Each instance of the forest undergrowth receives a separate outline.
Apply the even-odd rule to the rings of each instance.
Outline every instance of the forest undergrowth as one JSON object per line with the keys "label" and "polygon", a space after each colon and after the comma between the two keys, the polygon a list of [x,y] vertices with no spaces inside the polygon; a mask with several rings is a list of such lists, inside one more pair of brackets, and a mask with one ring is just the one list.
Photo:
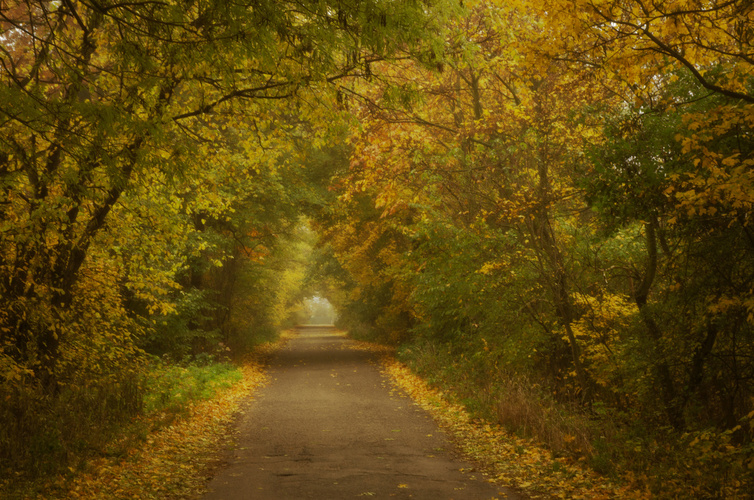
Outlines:
{"label": "forest undergrowth", "polygon": [[531,380],[511,374],[480,373],[465,356],[451,356],[447,351],[426,345],[400,349],[396,356],[383,356],[383,370],[398,388],[406,392],[421,406],[430,412],[458,443],[463,452],[498,482],[520,488],[535,497],[574,498],[751,498],[751,473],[739,448],[731,445],[729,434],[703,433],[674,433],[666,428],[649,429],[637,422],[633,425],[614,410],[595,404],[591,408],[557,401]]}
{"label": "forest undergrowth", "polygon": [[231,435],[228,430],[242,403],[267,380],[264,366],[270,354],[286,341],[284,336],[279,341],[258,346],[239,364],[206,360],[179,366],[156,362],[151,366],[147,380],[143,414],[115,432],[101,446],[77,457],[76,465],[46,476],[31,477],[9,474],[0,483],[0,498],[31,500],[84,499],[144,499],[191,498],[201,492],[218,464],[218,451],[230,443]]}

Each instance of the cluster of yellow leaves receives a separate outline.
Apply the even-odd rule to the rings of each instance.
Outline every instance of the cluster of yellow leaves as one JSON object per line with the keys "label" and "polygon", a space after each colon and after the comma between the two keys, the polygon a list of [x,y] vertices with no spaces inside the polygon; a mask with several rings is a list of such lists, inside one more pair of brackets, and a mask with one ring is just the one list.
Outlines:
{"label": "cluster of yellow leaves", "polygon": [[550,451],[539,446],[534,442],[513,436],[498,426],[479,420],[472,419],[463,406],[451,402],[443,392],[432,388],[423,380],[411,372],[407,367],[391,357],[383,357],[383,371],[398,388],[406,392],[420,406],[432,414],[435,419],[456,441],[465,454],[492,476],[494,482],[521,489],[533,497],[548,498],[589,499],[593,500],[614,498],[629,499],[647,498],[649,494],[641,491],[632,491],[630,486],[616,484],[572,460],[554,457]]}
{"label": "cluster of yellow leaves", "polygon": [[676,138],[682,144],[684,153],[692,153],[695,170],[684,175],[669,175],[671,183],[665,191],[666,196],[676,202],[678,213],[669,220],[675,224],[680,217],[710,217],[714,216],[734,218],[739,217],[744,225],[750,225],[749,215],[754,205],[754,160],[735,152],[727,155],[716,151],[710,145],[717,137],[723,137],[739,129],[750,129],[754,124],[754,107],[721,106],[704,115],[688,114],[683,117],[689,132],[687,137],[678,134]]}
{"label": "cluster of yellow leaves", "polygon": [[[545,54],[556,55],[570,51],[578,60],[598,66],[616,92],[634,96],[638,102],[652,102],[660,96],[663,78],[658,78],[658,69],[691,71],[695,77],[711,88],[739,97],[747,93],[746,83],[750,69],[750,61],[746,53],[751,41],[744,27],[750,24],[754,16],[750,3],[737,1],[705,4],[688,0],[650,3],[640,2],[619,2],[584,0],[548,0],[536,2],[522,2],[527,8],[538,12],[543,36],[541,51]],[[722,61],[727,66],[723,77],[712,75],[710,70]]]}
{"label": "cluster of yellow leaves", "polygon": [[103,498],[122,499],[149,499],[184,498],[195,495],[203,490],[212,468],[217,465],[217,451],[229,439],[228,427],[243,401],[254,391],[268,381],[261,362],[249,361],[242,368],[244,377],[241,382],[220,392],[212,399],[195,404],[189,410],[187,417],[151,434],[142,446],[131,449],[124,457],[110,458],[101,458],[88,464],[84,472],[74,474],[72,479],[56,478],[44,495],[44,499],[99,499]]}
{"label": "cluster of yellow leaves", "polygon": [[589,370],[596,383],[608,389],[618,389],[622,385],[616,382],[620,378],[621,374],[623,347],[620,341],[619,335],[634,315],[638,314],[638,310],[627,296],[603,292],[599,297],[580,293],[574,294],[574,303],[586,312],[576,321],[572,325],[574,333],[582,342],[583,353],[589,364]]}
{"label": "cluster of yellow leaves", "polygon": [[351,340],[346,344],[344,344],[343,348],[380,354],[384,356],[392,356],[395,352],[395,348],[385,345],[362,341]]}

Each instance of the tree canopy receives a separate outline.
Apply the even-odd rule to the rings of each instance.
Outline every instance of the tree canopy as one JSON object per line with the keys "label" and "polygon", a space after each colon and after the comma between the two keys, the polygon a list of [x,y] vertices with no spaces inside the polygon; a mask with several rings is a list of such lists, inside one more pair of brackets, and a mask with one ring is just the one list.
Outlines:
{"label": "tree canopy", "polygon": [[[679,457],[664,476],[639,479],[640,487],[672,497],[679,476],[702,496],[736,495],[751,485],[754,378],[754,238],[751,217],[754,207],[754,7],[745,0],[651,2],[643,0],[446,1],[378,0],[215,1],[15,0],[0,7],[0,398],[9,402],[0,436],[29,435],[40,425],[38,449],[61,442],[59,410],[71,401],[132,415],[140,411],[136,372],[145,353],[178,359],[204,352],[237,351],[282,327],[307,293],[327,299],[338,311],[339,325],[353,333],[402,345],[408,357],[458,371],[467,391],[499,402],[513,396],[502,389],[525,384],[546,400],[573,407],[628,434],[625,453]],[[617,458],[595,444],[591,454],[597,469]],[[0,459],[16,459],[31,453],[10,440]],[[553,445],[566,448],[581,440],[563,438]],[[496,402],[500,421],[510,417]],[[715,483],[715,476],[741,479]]]}

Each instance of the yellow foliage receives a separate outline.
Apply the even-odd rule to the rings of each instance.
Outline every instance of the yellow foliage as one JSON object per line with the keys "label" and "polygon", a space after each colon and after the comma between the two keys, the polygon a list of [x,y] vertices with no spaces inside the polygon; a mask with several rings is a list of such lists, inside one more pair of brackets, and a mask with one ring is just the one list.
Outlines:
{"label": "yellow foliage", "polygon": [[535,495],[544,493],[555,498],[562,498],[591,500],[617,498],[634,499],[649,498],[646,493],[628,486],[620,486],[573,461],[556,457],[548,450],[531,441],[519,438],[507,432],[500,427],[481,420],[473,419],[461,405],[450,402],[450,396],[430,387],[426,382],[414,374],[404,365],[389,356],[384,356],[382,362],[383,370],[398,389],[408,394],[416,403],[429,412],[440,425],[453,436],[465,454],[475,462],[480,464],[499,484],[515,486]]}
{"label": "yellow foliage", "polygon": [[625,328],[629,320],[638,312],[635,303],[625,296],[605,292],[598,296],[582,294],[575,294],[574,299],[575,304],[585,312],[572,325],[574,333],[581,342],[586,363],[592,376],[596,383],[608,389],[619,390],[622,386],[617,380],[621,373],[622,340],[619,335]]}

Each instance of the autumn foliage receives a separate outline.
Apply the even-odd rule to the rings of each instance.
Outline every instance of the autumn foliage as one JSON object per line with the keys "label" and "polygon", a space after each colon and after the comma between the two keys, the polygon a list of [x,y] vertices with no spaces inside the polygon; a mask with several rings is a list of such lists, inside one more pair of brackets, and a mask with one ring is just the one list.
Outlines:
{"label": "autumn foliage", "polygon": [[[340,219],[330,220],[325,241],[354,282],[341,308],[367,312],[359,318],[342,317],[343,323],[370,321],[372,336],[406,341],[406,359],[428,376],[466,396],[468,404],[567,453],[588,456],[597,471],[634,474],[635,487],[662,496],[737,496],[751,488],[753,392],[752,351],[754,252],[751,224],[753,183],[751,22],[754,12],[748,2],[551,2],[477,2],[446,28],[444,45],[412,59],[383,64],[371,84],[354,83],[348,90],[349,105],[362,124],[352,136],[351,169],[341,180]],[[537,412],[568,410],[589,417],[581,426],[586,440],[576,439],[572,426],[538,425],[534,416],[522,419],[515,405]]]}
{"label": "autumn foliage", "polygon": [[331,125],[340,120],[332,81],[368,72],[368,60],[389,56],[429,23],[431,11],[409,3],[388,13],[379,2],[230,2],[212,0],[151,2],[14,0],[0,3],[0,406],[0,466],[34,477],[77,462],[109,436],[112,429],[143,415],[150,354],[183,366],[198,359],[236,356],[255,343],[275,336],[301,298],[304,279],[302,216],[324,201],[327,176],[306,168],[307,159],[328,142]]}
{"label": "autumn foliage", "polygon": [[754,88],[752,54],[754,9],[748,1],[541,0],[537,1],[215,1],[117,2],[16,0],[0,5],[0,417],[0,461],[39,474],[84,452],[87,432],[119,425],[143,413],[146,352],[175,364],[238,353],[261,338],[273,337],[306,292],[318,292],[337,307],[341,324],[353,333],[402,345],[403,358],[438,384],[446,384],[486,417],[547,442],[556,452],[582,457],[601,473],[623,475],[638,490],[661,496],[733,497],[751,491],[754,466],[754,232]]}

